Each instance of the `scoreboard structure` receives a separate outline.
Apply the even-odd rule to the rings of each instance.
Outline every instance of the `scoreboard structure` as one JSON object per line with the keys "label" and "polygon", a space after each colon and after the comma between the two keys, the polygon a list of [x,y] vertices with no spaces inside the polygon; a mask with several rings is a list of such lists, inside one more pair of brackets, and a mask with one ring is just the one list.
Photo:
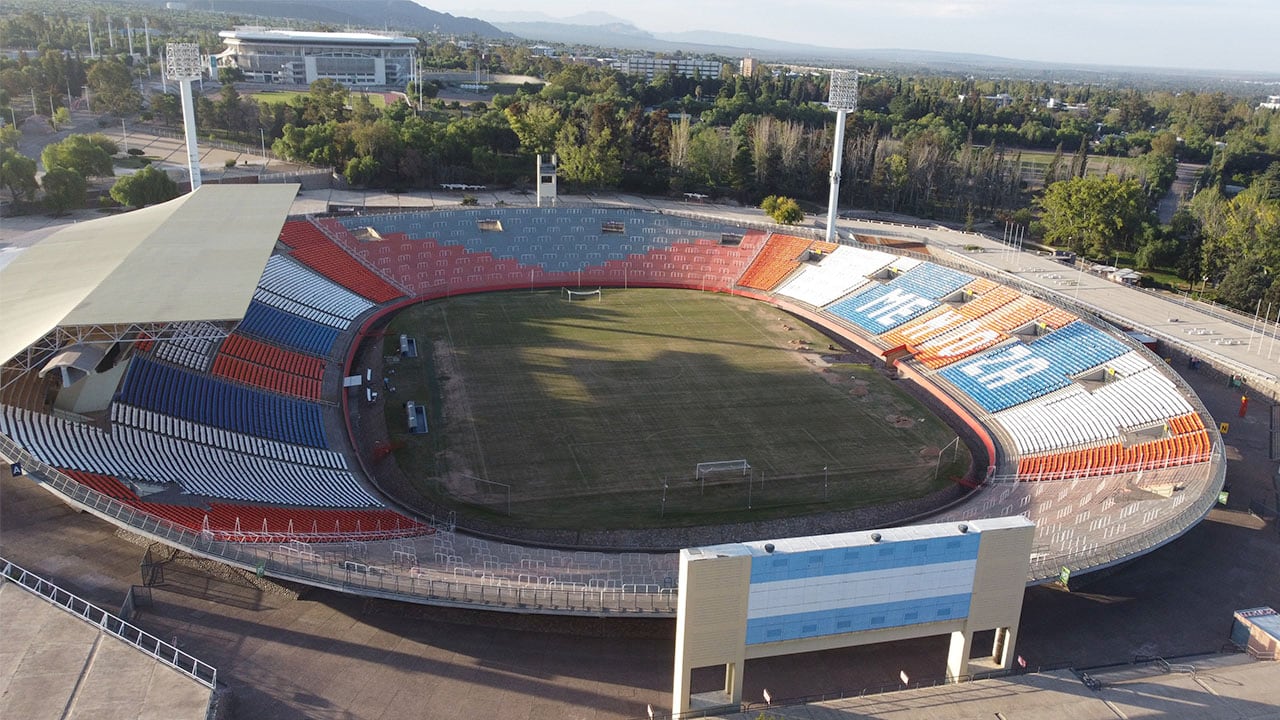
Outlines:
{"label": "scoreboard structure", "polygon": [[[990,664],[1007,670],[1012,663],[1035,526],[1023,516],[1008,517],[710,546],[681,550],[673,693],[673,714],[741,704],[745,661],[752,659],[948,634],[952,637],[945,672],[953,680],[968,674],[974,633],[996,630]],[[692,695],[690,685],[692,671],[708,667],[723,667],[726,687],[719,691]]]}

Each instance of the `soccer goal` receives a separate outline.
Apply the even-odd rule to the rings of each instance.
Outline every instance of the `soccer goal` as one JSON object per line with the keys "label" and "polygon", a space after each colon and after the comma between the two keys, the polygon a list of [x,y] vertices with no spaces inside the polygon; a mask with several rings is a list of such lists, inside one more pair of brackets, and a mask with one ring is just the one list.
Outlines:
{"label": "soccer goal", "polygon": [[583,301],[588,301],[594,298],[598,301],[602,302],[602,292],[601,288],[592,289],[588,290],[584,289],[571,289],[566,287],[562,287],[562,295],[568,302]]}
{"label": "soccer goal", "polygon": [[735,460],[729,460],[702,462],[696,464],[696,479],[703,480],[709,475],[723,473],[738,473],[742,476],[746,476],[750,472],[751,467],[746,459],[739,459]]}

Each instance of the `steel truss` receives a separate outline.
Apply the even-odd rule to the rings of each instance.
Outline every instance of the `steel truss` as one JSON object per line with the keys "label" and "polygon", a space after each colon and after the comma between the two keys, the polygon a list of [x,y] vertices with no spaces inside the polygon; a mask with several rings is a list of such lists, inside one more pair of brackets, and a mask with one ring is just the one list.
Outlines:
{"label": "steel truss", "polygon": [[116,343],[129,343],[186,339],[223,340],[238,324],[239,320],[209,321],[193,322],[154,322],[58,326],[29,346],[0,368],[0,391],[27,373],[40,367],[59,351],[70,345],[83,344],[110,345]]}

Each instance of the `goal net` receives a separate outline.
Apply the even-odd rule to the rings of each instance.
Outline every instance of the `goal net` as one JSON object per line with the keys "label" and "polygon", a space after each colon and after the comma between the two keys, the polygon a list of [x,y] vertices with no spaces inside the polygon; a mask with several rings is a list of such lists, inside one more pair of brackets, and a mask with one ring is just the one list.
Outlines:
{"label": "goal net", "polygon": [[700,480],[704,479],[709,475],[724,473],[736,473],[742,476],[746,476],[751,469],[751,467],[746,459],[739,459],[735,460],[729,460],[702,462],[698,463],[696,467],[696,479]]}
{"label": "goal net", "polygon": [[562,287],[562,296],[570,302],[579,301],[585,301],[595,299],[602,302],[602,292],[600,288],[592,289],[570,289],[566,287]]}

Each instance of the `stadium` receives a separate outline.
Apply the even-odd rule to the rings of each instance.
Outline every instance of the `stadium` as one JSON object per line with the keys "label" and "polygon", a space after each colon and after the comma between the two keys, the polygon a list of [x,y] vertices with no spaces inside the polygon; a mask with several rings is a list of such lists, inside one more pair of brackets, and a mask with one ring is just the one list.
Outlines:
{"label": "stadium", "polygon": [[[512,537],[511,527],[468,526],[466,508],[423,513],[399,493],[383,494],[381,467],[405,450],[387,418],[404,417],[391,366],[404,362],[398,334],[385,330],[407,307],[456,296],[545,291],[569,312],[615,306],[614,295],[642,287],[768,305],[866,355],[921,392],[971,448],[975,463],[951,498],[922,512],[899,511],[888,523],[961,521],[1021,514],[1036,523],[1028,585],[1106,568],[1150,552],[1186,532],[1208,513],[1224,483],[1225,463],[1217,427],[1195,395],[1161,359],[1106,322],[1017,281],[864,235],[827,243],[798,229],[729,221],[685,212],[599,207],[517,208],[288,217],[293,187],[206,187],[165,205],[60,231],[6,267],[0,303],[25,321],[5,328],[0,450],[20,472],[81,508],[155,541],[262,575],[373,597],[521,613],[638,617],[673,617],[678,543],[715,541],[715,534],[626,547],[627,538],[605,532]],[[833,514],[826,532],[871,526]],[[791,473],[817,483],[815,466]],[[237,217],[236,233],[222,232],[230,216]]]}

